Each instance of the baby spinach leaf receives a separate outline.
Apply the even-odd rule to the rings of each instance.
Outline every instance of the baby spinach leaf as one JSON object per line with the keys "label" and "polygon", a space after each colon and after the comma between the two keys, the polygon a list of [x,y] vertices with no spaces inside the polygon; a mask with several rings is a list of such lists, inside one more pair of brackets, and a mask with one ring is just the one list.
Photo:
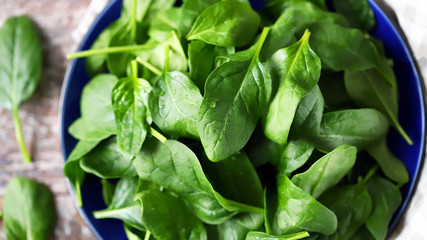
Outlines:
{"label": "baby spinach leaf", "polygon": [[311,155],[314,149],[314,146],[308,142],[304,140],[292,140],[287,143],[285,148],[281,156],[277,169],[279,173],[289,176],[291,173],[305,164]]}
{"label": "baby spinach leaf", "polygon": [[113,89],[112,92],[112,102],[117,128],[117,137],[118,145],[125,158],[133,159],[141,148],[147,134],[151,120],[151,119],[148,107],[148,95],[151,90],[151,86],[149,82],[136,76],[129,77],[120,79]]}
{"label": "baby spinach leaf", "polygon": [[14,177],[9,183],[6,189],[3,208],[3,224],[5,236],[9,240],[16,240],[29,239],[40,240],[49,239],[50,236],[55,226],[56,220],[55,204],[53,195],[47,186],[44,185],[33,180],[22,177]]}
{"label": "baby spinach leaf", "polygon": [[319,201],[335,213],[338,219],[338,227],[335,233],[328,236],[321,236],[318,238],[322,240],[327,239],[334,239],[339,240],[348,239],[355,234],[358,229],[363,225],[370,215],[372,210],[372,200],[367,190],[365,181],[361,181],[357,184],[353,185],[346,185],[333,188],[323,194]]}
{"label": "baby spinach leaf", "polygon": [[271,163],[273,166],[277,166],[282,154],[285,145],[280,145],[272,141],[265,137],[263,133],[262,127],[259,126],[255,130],[251,137],[249,141],[245,146],[244,150],[247,154],[250,160],[254,166],[256,168],[267,163]]}
{"label": "baby spinach leaf", "polygon": [[82,157],[80,163],[80,167],[87,172],[94,174],[101,178],[116,178],[125,177],[136,176],[136,171],[132,163],[134,163],[128,158],[124,158],[117,144],[116,137],[112,137],[108,139],[103,141],[98,145],[89,153]]}
{"label": "baby spinach leaf", "polygon": [[248,233],[245,239],[246,240],[296,240],[305,238],[310,236],[311,235],[307,232],[306,231],[297,233],[279,236],[276,236],[268,234],[261,232],[252,231]]}
{"label": "baby spinach leaf", "polygon": [[192,28],[187,36],[188,40],[198,39],[210,44],[220,46],[232,46],[241,47],[251,42],[259,28],[260,22],[260,18],[256,12],[249,5],[236,0],[224,0],[205,8],[197,18]]}
{"label": "baby spinach leaf", "polygon": [[132,227],[126,224],[123,224],[124,229],[126,236],[128,240],[143,240],[143,238],[142,238],[146,233],[142,232],[144,231],[139,231],[139,230]]}
{"label": "baby spinach leaf", "polygon": [[322,70],[318,85],[324,98],[326,106],[333,109],[338,109],[347,108],[352,105],[352,100],[349,96],[346,89],[344,81],[344,72],[335,72],[324,70]]}
{"label": "baby spinach leaf", "polygon": [[278,195],[273,194],[269,196],[267,194],[266,219],[266,226],[267,232],[276,235],[280,235],[293,233],[306,230],[312,232],[318,232],[327,235],[334,233],[337,228],[337,219],[334,213],[320,203],[310,195],[292,183],[290,179],[285,175],[278,175],[277,177]]}
{"label": "baby spinach leaf", "polygon": [[91,151],[94,148],[98,145],[101,140],[93,141],[86,141],[80,140],[75,147],[68,157],[66,162],[64,166],[64,174],[69,180],[75,192],[77,205],[78,207],[82,207],[82,202],[81,187],[85,177],[85,173],[80,166],[80,162],[81,158]]}
{"label": "baby spinach leaf", "polygon": [[101,179],[102,190],[102,194],[104,202],[107,206],[110,205],[114,195],[115,187],[116,189],[116,184],[111,182],[107,179]]}
{"label": "baby spinach leaf", "polygon": [[116,133],[116,126],[114,121],[102,122],[93,122],[81,117],[72,123],[68,130],[71,135],[75,138],[81,140],[89,141],[93,141],[102,140]]}
{"label": "baby spinach leaf", "polygon": [[[126,52],[120,53],[113,53],[107,55],[107,65],[109,72],[110,72],[118,77],[123,77],[127,76],[127,70],[129,61],[134,57],[130,53]],[[134,45],[135,43],[134,39],[132,39],[131,34],[132,29],[129,26],[129,24],[124,24],[119,28],[111,38],[108,47],[122,46],[129,45]]]}
{"label": "baby spinach leaf", "polygon": [[[368,107],[377,109],[387,116],[391,123],[408,143],[408,144],[413,145],[412,141],[398,121],[398,88],[394,85],[390,85],[377,69],[369,69],[369,70],[354,72],[346,71],[345,76],[345,86],[349,95],[353,101],[361,107]],[[388,62],[385,58],[380,61]],[[393,79],[395,83],[395,78],[393,73]],[[385,66],[392,67],[385,63]]]}
{"label": "baby spinach leaf", "polygon": [[287,48],[277,51],[272,57],[275,67],[279,73],[281,81],[278,91],[270,103],[265,119],[264,130],[265,135],[270,139],[280,144],[286,144],[292,122],[298,105],[301,100],[305,95],[309,94],[316,85],[320,75],[321,65],[320,60],[310,47],[308,42],[310,36],[310,32],[306,31],[301,39],[295,44]]}
{"label": "baby spinach leaf", "polygon": [[370,146],[385,135],[388,130],[388,122],[385,116],[378,111],[373,109],[365,108],[367,109],[351,109],[325,113],[323,116],[318,137],[314,141],[314,145],[318,148],[325,151],[329,151],[341,145],[346,144],[352,145],[356,147],[358,151],[365,149]]}
{"label": "baby spinach leaf", "polygon": [[142,208],[139,203],[134,200],[137,192],[138,182],[138,178],[134,177],[125,177],[121,178],[116,187],[111,202],[106,209],[102,210],[94,211],[93,214],[96,219],[113,218],[119,219],[125,222],[124,223],[141,231],[145,231],[145,228],[141,218],[142,212]]}
{"label": "baby spinach leaf", "polygon": [[0,108],[6,108],[12,110],[15,127],[15,132],[17,141],[24,159],[27,162],[31,162],[31,158],[25,145],[21,128],[21,124],[18,114],[18,106],[32,95],[38,84],[41,75],[42,67],[42,49],[37,30],[31,20],[25,16],[9,17],[0,29]]}
{"label": "baby spinach leaf", "polygon": [[373,211],[367,220],[365,224],[368,229],[377,240],[381,239],[383,240],[386,238],[388,231],[388,227],[394,213],[400,205],[402,198],[401,194],[398,187],[389,181],[385,179],[378,177],[374,177],[367,183],[367,188],[373,202]]}
{"label": "baby spinach leaf", "polygon": [[185,37],[188,33],[192,27],[193,23],[197,16],[197,13],[191,11],[184,8],[171,8],[158,12],[153,18],[150,22],[150,27],[148,31],[149,36],[153,39],[158,41],[162,41],[168,38],[171,31],[175,31],[180,39]]}
{"label": "baby spinach leaf", "polygon": [[366,225],[362,225],[357,231],[350,239],[353,240],[375,240],[375,237],[373,236],[372,235],[367,228]]}
{"label": "baby spinach leaf", "polygon": [[202,92],[204,89],[205,83],[207,78],[211,72],[214,64],[215,54],[215,46],[211,45],[199,40],[192,40],[188,46],[188,52],[190,76],[193,81]]}
{"label": "baby spinach leaf", "polygon": [[142,192],[137,198],[142,208],[142,221],[150,233],[152,233],[155,238],[160,240],[175,239],[188,240],[192,239],[197,240],[206,240],[207,238],[206,230],[201,221],[192,214],[183,201],[178,198],[164,192],[151,190]]}
{"label": "baby spinach leaf", "polygon": [[219,204],[215,196],[214,191],[211,185],[204,174],[196,155],[187,147],[183,144],[174,140],[168,140],[164,143],[152,138],[147,138],[139,155],[134,161],[134,165],[140,178],[152,182],[169,190],[175,193],[184,199],[191,207],[195,215],[204,222],[212,224],[219,224],[231,218],[234,214],[228,211]]}
{"label": "baby spinach leaf", "polygon": [[244,152],[242,152],[220,162],[211,162],[207,160],[203,162],[203,167],[205,172],[211,183],[216,191],[226,198],[237,202],[242,203],[260,208],[263,208],[263,189],[259,177],[252,164]]}
{"label": "baby spinach leaf", "polygon": [[235,216],[229,220],[217,226],[219,238],[217,239],[221,240],[243,240],[248,232],[254,230],[259,229],[264,221],[264,215],[257,213],[242,213]]}
{"label": "baby spinach leaf", "polygon": [[292,178],[292,182],[315,198],[318,198],[323,192],[337,184],[348,172],[353,166],[356,160],[357,150],[355,147],[348,145],[342,145],[327,154],[318,160],[306,171],[302,173],[294,175]]}
{"label": "baby spinach leaf", "polygon": [[257,121],[265,110],[271,94],[271,79],[267,70],[259,60],[259,53],[269,30],[266,28],[262,33],[255,52],[251,59],[244,61],[231,61],[224,64],[214,70],[209,76],[206,82],[205,89],[205,94],[203,98],[199,113],[199,123],[198,127],[201,140],[208,158],[213,161],[220,161],[229,157],[241,150],[246,144],[255,128]]}
{"label": "baby spinach leaf", "polygon": [[369,31],[375,26],[375,18],[374,13],[367,0],[333,0],[333,4],[336,11],[346,18],[352,27],[358,28],[362,30]]}
{"label": "baby spinach leaf", "polygon": [[343,70],[356,71],[363,70],[377,66],[378,62],[378,55],[375,47],[371,41],[365,37],[364,33],[357,29],[349,29],[334,23],[328,22],[311,23],[308,27],[312,31],[311,40],[311,45],[313,49],[318,55],[322,62],[324,68],[336,71]]}
{"label": "baby spinach leaf", "polygon": [[402,161],[397,158],[392,154],[387,146],[386,138],[384,137],[374,144],[373,144],[367,148],[368,153],[375,159],[383,172],[388,178],[397,183],[402,184],[409,182],[409,175],[405,165]]}
{"label": "baby spinach leaf", "polygon": [[184,74],[177,71],[165,72],[155,84],[149,96],[149,105],[154,123],[164,132],[177,137],[184,136],[196,138],[199,136],[197,127],[198,113],[202,99],[200,92],[196,85]]}

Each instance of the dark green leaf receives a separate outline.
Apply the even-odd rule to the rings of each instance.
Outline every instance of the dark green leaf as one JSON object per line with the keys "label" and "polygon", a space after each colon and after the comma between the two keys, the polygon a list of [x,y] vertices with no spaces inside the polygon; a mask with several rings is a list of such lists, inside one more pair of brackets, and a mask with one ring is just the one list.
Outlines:
{"label": "dark green leaf", "polygon": [[203,10],[203,11],[197,18],[190,32],[187,36],[188,40],[198,39],[210,44],[220,46],[234,46],[238,47],[243,46],[251,42],[259,28],[260,22],[260,18],[256,12],[247,4],[236,0],[224,0],[210,6]]}
{"label": "dark green leaf", "polygon": [[369,31],[375,26],[375,18],[374,13],[372,9],[367,0],[332,0],[336,11],[346,18],[352,27],[358,28],[362,30]]}
{"label": "dark green leaf", "polygon": [[9,240],[31,240],[44,240],[49,238],[55,226],[56,220],[55,204],[53,195],[47,186],[36,181],[21,177],[14,177],[9,183],[5,193],[3,209],[3,224],[5,236]]}
{"label": "dark green leaf", "polygon": [[280,158],[279,165],[278,163],[277,169],[279,173],[289,176],[291,173],[305,164],[311,155],[314,149],[314,146],[308,142],[304,140],[294,140],[288,142]]}
{"label": "dark green leaf", "polygon": [[248,233],[245,240],[296,240],[305,238],[309,236],[310,236],[308,232],[302,232],[291,234],[279,236],[276,236],[268,234],[261,232],[257,232],[253,231]]}
{"label": "dark green leaf", "polygon": [[363,226],[359,228],[357,232],[349,239],[354,240],[375,240],[375,237],[373,236],[372,235],[366,227],[366,225],[363,225]]}
{"label": "dark green leaf", "polygon": [[116,184],[109,181],[110,180],[105,179],[101,179],[102,191],[103,198],[104,202],[107,206],[110,205],[114,195],[115,187],[116,189]]}
{"label": "dark green leaf", "polygon": [[283,145],[280,145],[272,141],[265,137],[263,133],[262,127],[257,127],[251,137],[249,141],[245,146],[244,150],[247,154],[250,160],[254,166],[256,168],[267,163],[271,163],[272,165],[277,166],[281,157],[284,147]]}
{"label": "dark green leaf", "polygon": [[[128,64],[133,57],[130,53],[126,52],[122,53],[107,54],[107,65],[109,72],[110,72],[118,77],[123,77],[127,76]],[[128,24],[123,24],[112,36],[108,45],[108,47],[131,45],[135,44],[134,40],[131,36],[131,29]]]}
{"label": "dark green leaf", "polygon": [[80,162],[81,168],[88,172],[96,175],[101,178],[117,178],[137,175],[131,159],[124,158],[117,144],[117,141],[115,137],[112,137],[103,141],[97,146],[88,154],[84,156]]}
{"label": "dark green leaf", "polygon": [[199,136],[197,127],[198,113],[202,99],[200,92],[196,85],[184,74],[180,72],[174,71],[164,73],[154,86],[149,98],[149,105],[154,123],[164,132],[177,137],[184,136],[197,138]]}
{"label": "dark green leaf", "polygon": [[349,171],[353,166],[356,160],[357,149],[355,147],[348,145],[342,145],[318,160],[305,172],[292,176],[292,182],[315,198],[318,198],[323,192],[337,184]]}
{"label": "dark green leaf", "polygon": [[189,69],[191,78],[201,91],[205,90],[204,89],[205,83],[207,78],[211,72],[214,64],[215,54],[215,46],[211,45],[199,40],[192,40],[188,46]]}
{"label": "dark green leaf", "polygon": [[348,108],[352,101],[347,92],[344,81],[344,72],[335,72],[323,70],[321,74],[318,84],[325,101],[325,103],[329,108],[336,109]]}
{"label": "dark green leaf", "polygon": [[192,239],[197,240],[202,240],[207,239],[206,230],[201,221],[196,218],[189,210],[185,204],[179,199],[171,195],[157,191],[151,190],[153,191],[144,191],[142,194],[137,196],[142,209],[142,221],[148,230],[156,239],[163,240],[173,239],[188,240]]}
{"label": "dark green leaf", "polygon": [[280,144],[286,144],[293,119],[299,103],[303,97],[311,92],[316,85],[320,75],[321,65],[320,60],[310,47],[309,42],[310,33],[307,30],[300,41],[290,47],[277,51],[272,57],[270,65],[274,65],[274,69],[279,73],[280,81],[280,85],[278,91],[270,103],[265,119],[264,134],[270,139]]}
{"label": "dark green leaf", "polygon": [[218,230],[219,240],[243,240],[248,232],[254,230],[259,229],[264,221],[264,215],[255,213],[243,213],[237,215],[224,223],[217,226]]}
{"label": "dark green leaf", "polygon": [[278,191],[278,195],[273,194],[267,195],[266,218],[266,226],[267,232],[276,235],[280,235],[294,233],[302,231],[318,232],[326,235],[334,233],[337,228],[337,219],[334,213],[324,206],[303,190],[293,184],[286,175],[278,175],[277,179]]}
{"label": "dark green leaf", "polygon": [[171,31],[175,31],[180,39],[185,37],[191,29],[193,23],[197,16],[197,14],[189,10],[182,8],[170,8],[160,12],[152,19],[150,23],[150,27],[148,33],[151,38],[158,41],[162,41],[169,37]]}
{"label": "dark green leaf", "polygon": [[233,155],[242,149],[246,144],[255,128],[257,121],[264,112],[271,94],[271,79],[267,70],[259,60],[258,56],[268,31],[268,29],[263,32],[258,43],[257,48],[251,59],[244,61],[231,61],[224,64],[214,70],[209,76],[206,82],[205,88],[205,92],[199,113],[199,134],[207,156],[211,161],[220,161]]}

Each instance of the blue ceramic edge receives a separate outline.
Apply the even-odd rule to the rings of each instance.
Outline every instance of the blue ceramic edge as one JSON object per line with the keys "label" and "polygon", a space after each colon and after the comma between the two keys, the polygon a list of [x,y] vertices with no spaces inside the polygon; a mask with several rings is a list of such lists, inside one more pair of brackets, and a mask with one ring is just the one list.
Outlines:
{"label": "blue ceramic edge", "polygon": [[[59,108],[59,117],[60,129],[59,134],[61,145],[61,152],[63,159],[63,169],[67,160],[67,154],[65,148],[64,132],[69,130],[65,129],[63,122],[64,116],[63,108],[65,99],[65,95],[68,91],[70,83],[70,75],[74,70],[76,66],[77,59],[74,59],[68,66],[64,78],[64,82],[61,90]],[[99,239],[103,239],[100,234],[93,225],[84,209],[78,206],[75,192],[70,181],[67,177],[66,180],[67,186],[71,196],[80,216],[86,224],[91,230],[94,235]],[[89,41],[90,35],[89,33],[93,32],[105,14],[115,5],[118,0],[111,0],[107,5],[99,14],[91,25],[80,44],[77,51],[82,51],[84,47],[87,43]]]}
{"label": "blue ceramic edge", "polygon": [[419,69],[416,65],[413,54],[409,49],[410,47],[406,41],[402,38],[401,34],[404,34],[404,32],[397,29],[397,28],[401,29],[397,22],[396,24],[391,20],[391,16],[385,13],[383,8],[379,6],[376,0],[369,0],[369,3],[374,6],[378,13],[382,15],[383,19],[385,19],[387,23],[391,28],[396,36],[399,42],[403,47],[403,48],[411,66],[412,72],[414,73],[416,80],[418,94],[419,98],[418,99],[419,103],[422,108],[421,115],[421,123],[422,128],[421,131],[421,149],[419,153],[417,158],[415,171],[413,176],[409,183],[408,196],[401,204],[398,211],[394,215],[393,222],[389,226],[389,234],[391,233],[401,219],[403,214],[407,209],[407,205],[411,200],[414,194],[414,188],[418,181],[420,171],[422,165],[424,161],[424,157],[426,144],[425,139],[426,135],[425,128],[426,123],[425,120],[426,110],[426,106],[425,101],[423,97],[424,95],[422,83],[420,75]]}

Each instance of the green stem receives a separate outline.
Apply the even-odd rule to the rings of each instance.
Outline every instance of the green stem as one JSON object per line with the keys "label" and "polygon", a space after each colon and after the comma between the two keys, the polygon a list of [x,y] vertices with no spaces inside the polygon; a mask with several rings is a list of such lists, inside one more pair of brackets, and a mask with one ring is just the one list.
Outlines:
{"label": "green stem", "polygon": [[254,56],[259,56],[260,52],[267,37],[270,30],[270,27],[264,27],[264,28],[261,34],[258,42],[256,48]]}
{"label": "green stem", "polygon": [[397,130],[406,141],[409,145],[413,145],[413,141],[412,140],[407,134],[400,124],[398,122],[394,124]]}
{"label": "green stem", "polygon": [[140,57],[137,57],[136,60],[138,62],[155,74],[159,76],[163,75],[162,74],[162,71],[153,65],[146,61]]}
{"label": "green stem", "polygon": [[130,16],[131,20],[130,18],[132,28],[131,29],[131,37],[134,41],[136,38],[136,33],[137,23],[136,18],[137,2],[136,0],[132,0],[132,7]]}
{"label": "green stem", "polygon": [[163,143],[165,143],[167,140],[167,138],[163,136],[163,135],[153,128],[150,127],[150,132],[152,136],[153,136]]}
{"label": "green stem", "polygon": [[289,240],[297,240],[305,238],[310,236],[310,234],[308,232],[304,231],[304,232],[295,233],[295,234],[286,235],[286,239]]}
{"label": "green stem", "polygon": [[14,119],[15,128],[15,132],[16,138],[21,150],[21,152],[25,161],[28,163],[29,163],[31,162],[31,158],[26,147],[22,132],[20,121],[18,114],[18,107],[13,104],[12,105],[12,111]]}
{"label": "green stem", "polygon": [[148,231],[147,230],[144,238],[144,240],[149,240],[151,235],[152,234]]}
{"label": "green stem", "polygon": [[0,220],[3,216],[3,213],[0,209]]}
{"label": "green stem", "polygon": [[169,60],[170,45],[167,45],[166,48],[166,53],[165,57],[166,56],[165,58],[164,69],[163,68],[164,73],[168,72],[169,70],[169,64],[170,58]]}
{"label": "green stem", "polygon": [[138,77],[138,62],[135,60],[131,60],[131,71],[132,77],[133,79],[137,79]]}
{"label": "green stem", "polygon": [[119,53],[137,51],[145,50],[154,48],[156,44],[145,44],[141,45],[123,46],[118,46],[105,48],[101,49],[94,49],[83,51],[78,52],[67,55],[67,59],[72,59],[79,58],[88,57],[101,54],[108,54]]}

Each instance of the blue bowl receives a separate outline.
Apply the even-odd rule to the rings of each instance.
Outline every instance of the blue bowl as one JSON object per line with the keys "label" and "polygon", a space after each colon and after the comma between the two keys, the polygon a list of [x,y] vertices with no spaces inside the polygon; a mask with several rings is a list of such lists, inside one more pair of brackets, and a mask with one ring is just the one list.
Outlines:
{"label": "blue bowl", "polygon": [[[418,179],[418,174],[422,163],[425,144],[425,107],[423,89],[421,78],[412,54],[409,47],[405,41],[401,30],[394,20],[388,16],[382,8],[373,0],[369,0],[375,14],[377,22],[376,27],[370,34],[383,41],[387,56],[395,61],[394,67],[400,91],[399,114],[399,119],[402,125],[414,142],[414,146],[409,146],[393,128],[388,135],[391,149],[396,156],[403,160],[409,172],[410,182],[401,188],[403,200],[390,225],[390,230],[395,226],[406,207],[412,195]],[[80,115],[80,98],[83,87],[91,79],[85,71],[85,59],[77,59],[72,61],[65,76],[61,99],[60,126],[61,150],[65,161],[77,142],[68,132],[68,128]],[[98,220],[93,218],[92,211],[106,208],[102,196],[102,189],[99,179],[89,173],[82,187],[83,208],[78,209],[81,215],[96,236],[100,239],[127,239],[125,235],[121,221],[106,219]],[[88,50],[101,31],[120,16],[122,0],[113,0],[98,17],[88,32],[78,50]],[[68,183],[71,194],[75,201],[75,194],[71,187],[70,183]],[[253,1],[255,7],[261,4],[261,1]]]}

